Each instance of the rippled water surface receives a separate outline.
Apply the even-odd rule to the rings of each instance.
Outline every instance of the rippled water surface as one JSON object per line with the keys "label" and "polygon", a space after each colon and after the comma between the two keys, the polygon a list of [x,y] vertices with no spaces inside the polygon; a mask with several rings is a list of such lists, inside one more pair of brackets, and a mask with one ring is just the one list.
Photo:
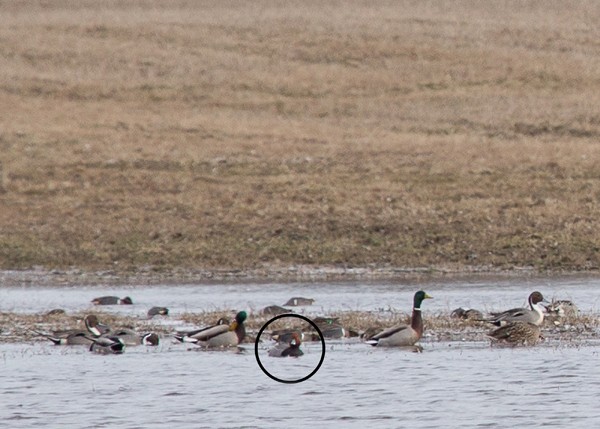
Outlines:
{"label": "rippled water surface", "polygon": [[[267,377],[258,366],[252,343],[237,351],[203,351],[165,339],[158,348],[131,347],[121,356],[100,356],[89,353],[85,347],[55,347],[45,343],[0,344],[0,428],[68,427],[73,428],[103,428],[226,427],[269,428],[296,427],[384,428],[493,427],[599,427],[600,415],[596,397],[600,386],[598,363],[600,346],[588,343],[577,348],[545,344],[532,348],[492,348],[485,342],[423,342],[422,354],[400,349],[376,349],[354,341],[328,341],[322,367],[310,380],[295,384],[281,384]],[[113,310],[144,314],[149,305],[165,305],[179,312],[229,307],[253,310],[269,304],[281,304],[292,295],[310,296],[317,301],[305,311],[317,313],[324,309],[375,309],[388,306],[408,310],[415,287],[423,288],[437,298],[426,302],[424,313],[466,306],[488,309],[522,304],[530,291],[539,288],[545,295],[574,299],[584,312],[595,313],[600,295],[599,282],[593,279],[541,280],[513,280],[439,283],[412,285],[382,284],[316,284],[95,288],[0,288],[0,311],[35,312],[58,307],[84,311],[93,297],[107,293],[132,295],[136,304],[130,308],[118,307]],[[262,347],[258,352],[273,371],[287,375],[312,369],[322,353],[319,343],[304,344],[306,355],[297,359],[270,359]]]}

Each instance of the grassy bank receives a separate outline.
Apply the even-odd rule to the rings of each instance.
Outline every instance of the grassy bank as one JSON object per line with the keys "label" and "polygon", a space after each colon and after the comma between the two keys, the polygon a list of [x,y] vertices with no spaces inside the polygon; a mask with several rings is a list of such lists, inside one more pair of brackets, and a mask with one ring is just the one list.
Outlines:
{"label": "grassy bank", "polygon": [[523,266],[543,270],[596,270],[600,265],[598,211],[600,196],[600,45],[600,8],[596,2],[398,2],[305,2],[291,4],[262,0],[255,2],[72,2],[63,0],[50,3],[12,2],[0,4],[0,269],[75,267],[92,270],[251,269],[265,266],[434,267],[510,269]]}

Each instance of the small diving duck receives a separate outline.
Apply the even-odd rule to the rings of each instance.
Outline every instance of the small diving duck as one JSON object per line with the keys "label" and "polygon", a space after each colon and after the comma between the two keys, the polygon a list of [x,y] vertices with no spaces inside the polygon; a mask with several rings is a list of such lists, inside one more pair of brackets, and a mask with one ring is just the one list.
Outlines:
{"label": "small diving duck", "polygon": [[433,298],[423,291],[419,291],[415,293],[413,300],[413,308],[410,325],[398,325],[387,329],[372,337],[365,342],[373,346],[386,347],[413,346],[421,337],[424,329],[421,313],[421,305],[424,300]]}
{"label": "small diving duck", "polygon": [[525,322],[532,323],[539,326],[543,323],[544,317],[544,310],[541,303],[548,303],[539,291],[534,291],[529,295],[528,302],[531,309],[523,308],[515,308],[499,313],[492,313],[492,318],[484,320],[497,326],[501,326],[511,322]]}
{"label": "small diving duck", "polygon": [[534,345],[538,343],[542,337],[541,334],[540,327],[534,323],[518,321],[508,323],[488,333],[488,335],[492,340],[493,345],[501,343],[515,345]]}
{"label": "small diving duck", "polygon": [[247,314],[245,311],[241,311],[236,314],[235,320],[230,324],[217,325],[209,329],[207,329],[193,336],[193,341],[189,341],[206,348],[215,348],[234,347],[241,343],[246,335],[246,332],[244,322],[247,318]]}
{"label": "small diving duck", "polygon": [[95,305],[129,305],[134,304],[132,300],[129,296],[123,297],[125,298],[120,298],[116,296],[103,296],[95,298],[91,301]]}
{"label": "small diving duck", "polygon": [[304,354],[300,348],[301,342],[300,336],[296,332],[292,333],[290,341],[286,343],[280,342],[273,348],[269,350],[268,355],[272,357],[298,357]]}

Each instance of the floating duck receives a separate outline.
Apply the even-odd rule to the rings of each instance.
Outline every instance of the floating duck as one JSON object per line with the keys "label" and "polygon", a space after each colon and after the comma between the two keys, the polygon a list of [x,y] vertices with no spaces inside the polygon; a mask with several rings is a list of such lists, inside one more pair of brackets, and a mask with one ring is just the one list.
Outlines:
{"label": "floating duck", "polygon": [[100,354],[122,354],[125,349],[125,345],[120,338],[116,337],[103,336],[98,338],[89,338],[93,341],[90,346],[89,350],[95,353]]}
{"label": "floating duck", "polygon": [[86,330],[79,329],[75,329],[56,331],[52,334],[48,334],[35,331],[36,333],[45,337],[51,341],[56,345],[90,345],[92,341],[89,336],[98,337],[106,333],[110,328],[106,325],[100,323],[98,317],[95,315],[87,315],[84,319]]}
{"label": "floating duck", "polygon": [[237,313],[234,321],[228,325],[227,324],[217,325],[209,329],[203,331],[193,336],[193,342],[198,345],[209,348],[232,347],[236,346],[242,342],[246,334],[244,323],[247,317],[247,313],[244,310]]}
{"label": "floating duck", "polygon": [[157,334],[153,333],[138,334],[138,333],[130,329],[125,328],[111,332],[110,337],[114,338],[118,338],[124,345],[129,346],[145,345],[148,346],[157,346],[159,343],[159,338]]}
{"label": "floating duck", "polygon": [[422,336],[424,327],[421,312],[421,305],[423,300],[433,298],[423,291],[419,291],[414,294],[412,316],[410,325],[398,325],[387,329],[372,337],[365,342],[374,346],[384,347],[413,346]]}
{"label": "floating duck", "polygon": [[295,332],[291,334],[291,338],[289,342],[285,343],[280,343],[270,350],[269,349],[268,355],[272,357],[298,357],[304,354],[300,348],[301,342],[300,336]]}
{"label": "floating duck", "polygon": [[490,319],[485,320],[497,326],[501,326],[504,324],[512,322],[528,322],[539,326],[543,323],[544,317],[544,310],[541,303],[547,302],[539,291],[535,291],[529,295],[528,301],[529,303],[530,309],[524,308],[515,308],[499,313],[491,313],[493,317]]}
{"label": "floating duck", "polygon": [[315,300],[310,298],[297,297],[293,297],[288,300],[284,305],[285,306],[309,306],[313,304]]}
{"label": "floating duck", "polygon": [[[195,330],[180,333],[173,335],[175,339],[181,342],[186,342],[197,343],[199,338],[203,338],[210,334],[209,330],[214,330],[214,332],[220,332],[221,325],[230,325],[230,320],[224,317],[220,317],[214,325],[212,325]],[[217,327],[219,329],[213,329]]]}
{"label": "floating duck", "polygon": [[101,297],[95,298],[91,301],[94,305],[129,305],[134,304],[132,300],[129,296],[123,297],[125,298],[120,298],[116,296],[105,296]]}

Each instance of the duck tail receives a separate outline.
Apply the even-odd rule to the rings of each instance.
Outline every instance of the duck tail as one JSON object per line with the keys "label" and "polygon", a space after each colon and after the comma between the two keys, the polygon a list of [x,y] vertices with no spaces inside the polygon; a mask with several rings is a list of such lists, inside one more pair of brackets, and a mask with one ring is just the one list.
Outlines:
{"label": "duck tail", "polygon": [[365,343],[370,345],[373,346],[377,346],[378,344],[378,340],[376,339],[370,339],[366,341],[365,342]]}

